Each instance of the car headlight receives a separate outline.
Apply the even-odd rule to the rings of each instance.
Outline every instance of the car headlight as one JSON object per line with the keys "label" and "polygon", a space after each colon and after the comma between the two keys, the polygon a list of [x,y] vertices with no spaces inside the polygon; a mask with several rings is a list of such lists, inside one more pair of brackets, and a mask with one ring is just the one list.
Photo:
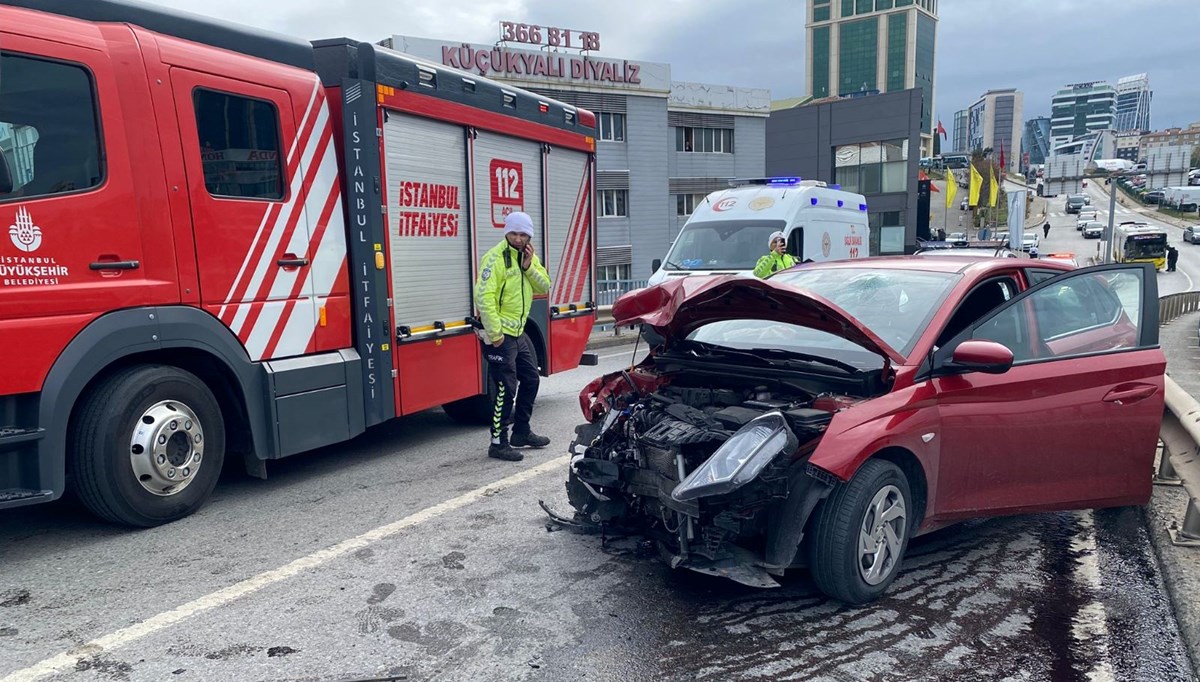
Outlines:
{"label": "car headlight", "polygon": [[676,501],[683,502],[706,496],[727,494],[752,481],[781,453],[794,451],[799,443],[780,411],[775,411],[760,416],[750,421],[719,447],[713,455],[678,484],[672,492],[672,496]]}

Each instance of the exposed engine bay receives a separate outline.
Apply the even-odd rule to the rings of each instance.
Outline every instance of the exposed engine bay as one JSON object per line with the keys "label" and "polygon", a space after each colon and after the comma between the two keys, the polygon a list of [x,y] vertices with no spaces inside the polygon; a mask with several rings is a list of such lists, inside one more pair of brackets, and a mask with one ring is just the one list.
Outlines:
{"label": "exposed engine bay", "polygon": [[815,392],[820,382],[772,378],[756,372],[743,376],[729,366],[717,382],[711,371],[663,370],[662,365],[619,372],[594,381],[580,397],[586,414],[591,409],[592,422],[577,427],[567,488],[576,517],[568,523],[646,537],[672,567],[684,567],[758,587],[778,587],[773,577],[802,562],[798,549],[808,517],[838,479],[808,462],[835,413],[864,399],[835,391]]}

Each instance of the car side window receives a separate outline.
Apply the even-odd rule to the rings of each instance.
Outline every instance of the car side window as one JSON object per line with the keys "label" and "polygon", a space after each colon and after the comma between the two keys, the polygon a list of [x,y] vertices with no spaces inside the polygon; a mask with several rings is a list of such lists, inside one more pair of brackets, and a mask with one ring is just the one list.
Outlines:
{"label": "car side window", "polygon": [[1017,291],[1016,282],[1006,277],[987,281],[978,285],[965,296],[939,336],[936,345],[942,347],[965,329],[1013,297]]}
{"label": "car side window", "polygon": [[1140,270],[1122,270],[1081,274],[1029,294],[1026,298],[987,321],[972,332],[971,338],[996,341],[1013,350],[1015,363],[1075,356],[1138,347],[1141,337],[1140,316],[1144,286]]}
{"label": "car side window", "polygon": [[95,89],[90,72],[78,65],[4,52],[0,52],[0,146],[12,176],[12,191],[0,194],[0,202],[85,190],[100,185],[104,177]]}
{"label": "car side window", "polygon": [[198,88],[194,94],[194,100],[205,186],[211,195],[219,197],[277,200],[284,198],[283,166],[280,152],[279,111],[272,102]]}

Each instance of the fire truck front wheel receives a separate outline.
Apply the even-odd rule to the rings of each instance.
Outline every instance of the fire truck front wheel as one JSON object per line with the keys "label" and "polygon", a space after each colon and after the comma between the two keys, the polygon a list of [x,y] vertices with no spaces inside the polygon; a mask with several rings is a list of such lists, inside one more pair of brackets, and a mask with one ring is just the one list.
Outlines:
{"label": "fire truck front wheel", "polygon": [[144,365],[121,370],[92,386],[81,400],[72,420],[70,450],[72,479],[79,498],[95,515],[112,522],[131,526],[152,527],[180,519],[199,509],[209,497],[219,477],[224,457],[225,437],[221,410],[210,389],[195,375],[172,366]]}

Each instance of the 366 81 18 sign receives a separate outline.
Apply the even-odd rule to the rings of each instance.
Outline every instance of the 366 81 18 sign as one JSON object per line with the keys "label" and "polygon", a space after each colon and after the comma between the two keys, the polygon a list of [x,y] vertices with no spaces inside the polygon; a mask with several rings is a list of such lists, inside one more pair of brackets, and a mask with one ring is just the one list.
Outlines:
{"label": "366 81 18 sign", "polygon": [[524,211],[523,164],[502,159],[493,159],[490,163],[491,217],[493,226],[497,228],[503,228],[505,219],[511,212]]}

